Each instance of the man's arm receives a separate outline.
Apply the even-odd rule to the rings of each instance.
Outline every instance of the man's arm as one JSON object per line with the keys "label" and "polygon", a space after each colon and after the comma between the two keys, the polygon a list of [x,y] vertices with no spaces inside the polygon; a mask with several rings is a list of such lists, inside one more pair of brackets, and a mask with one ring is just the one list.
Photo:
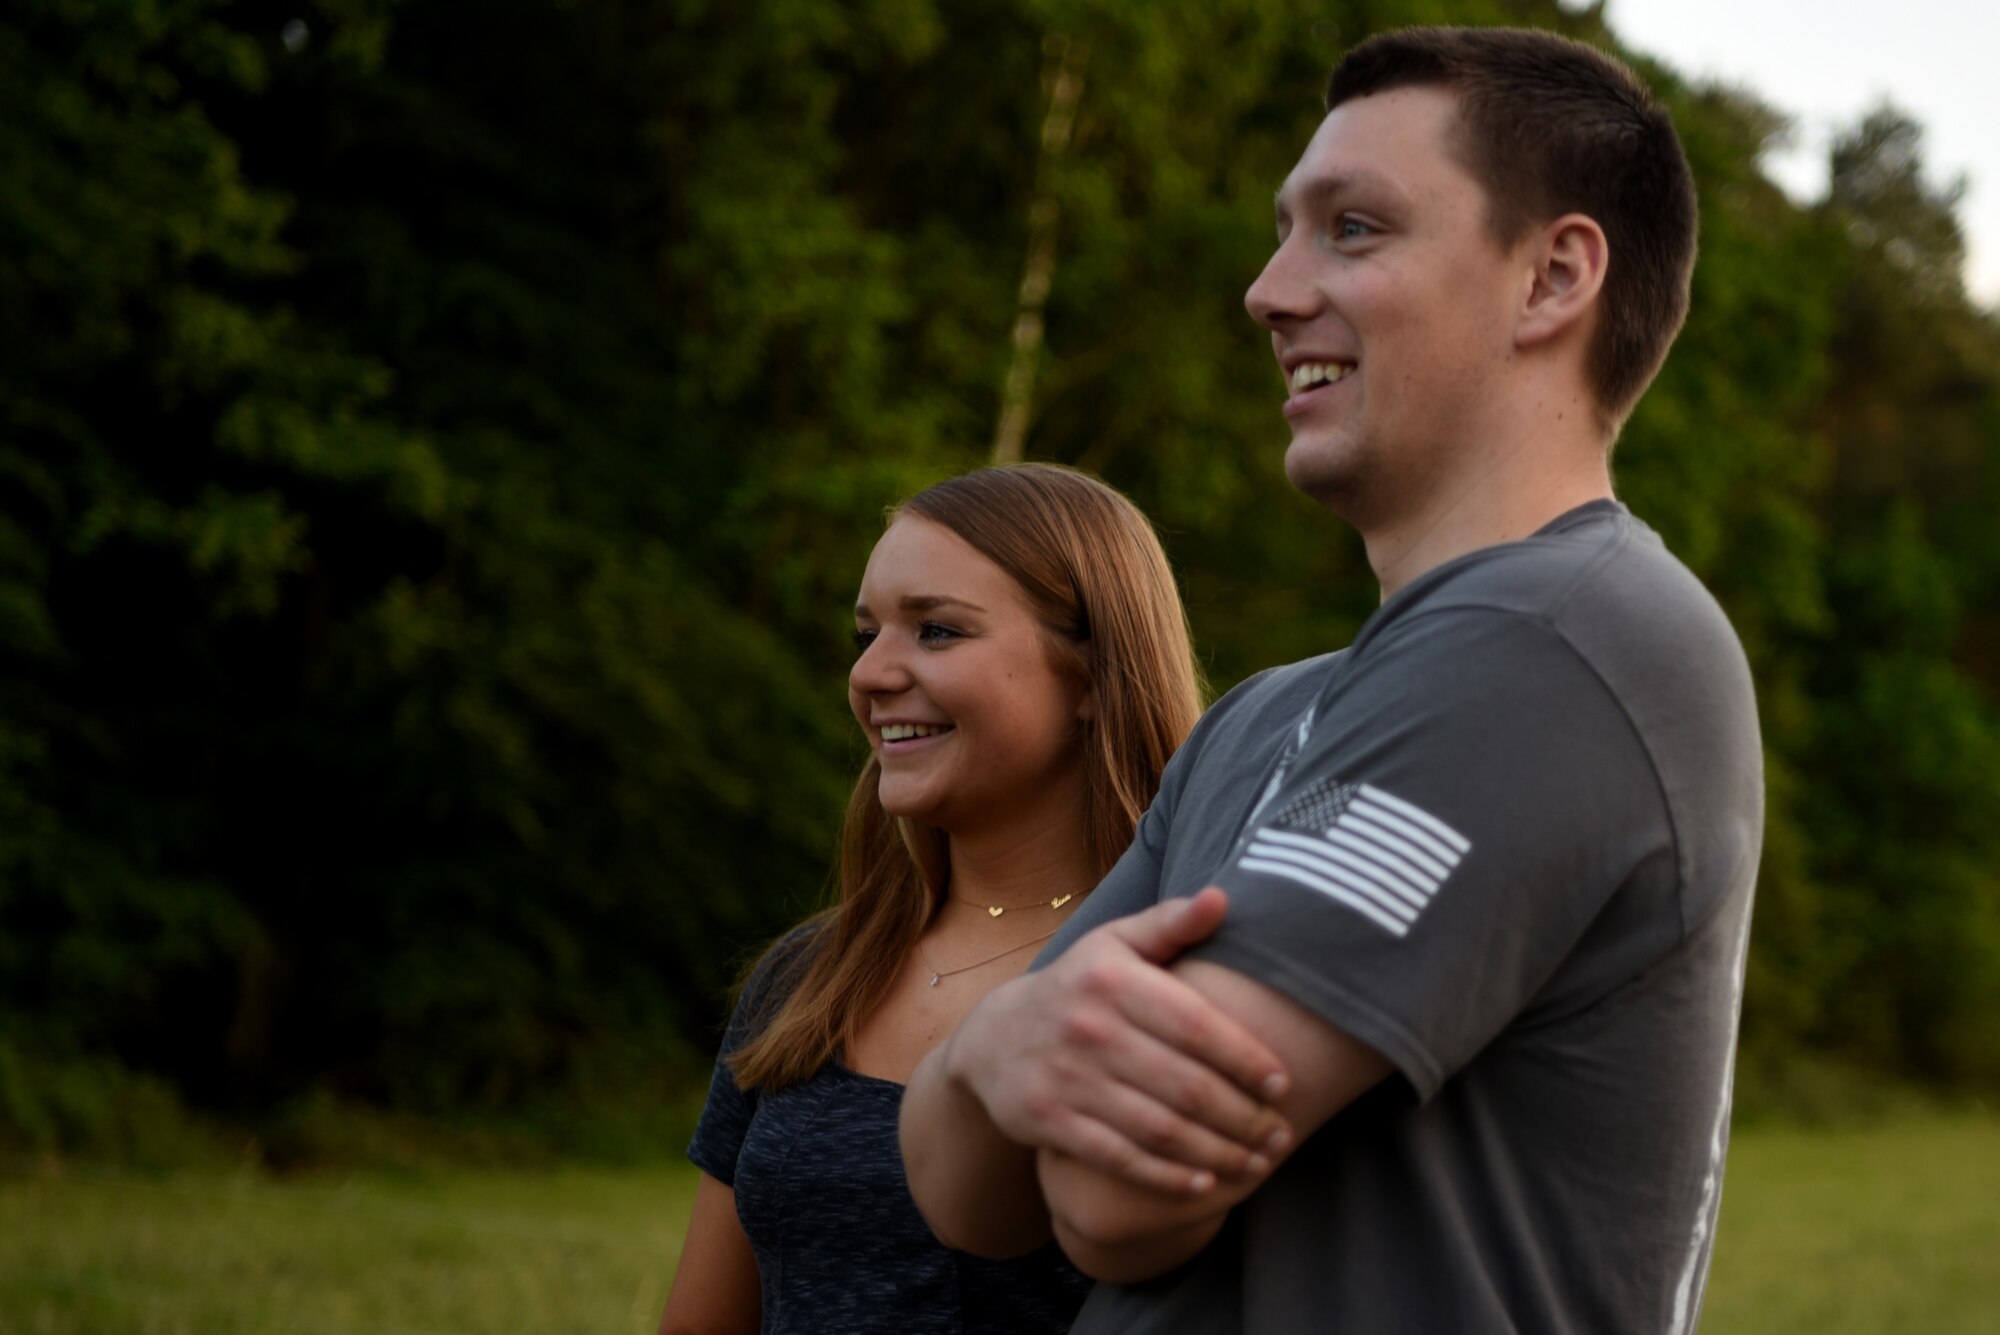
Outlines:
{"label": "man's arm", "polygon": [[[1092,1278],[1128,1284],[1161,1275],[1191,1258],[1212,1240],[1230,1210],[1265,1180],[1266,1174],[1223,1176],[1211,1191],[1196,1194],[1158,1190],[1046,1147],[1037,1156],[1038,1177],[1052,1216],[1055,1237],[1074,1264]],[[1172,966],[1174,975],[1248,1030],[1263,1036],[1292,1075],[1290,1090],[1277,1101],[1277,1110],[1302,1140],[1393,1069],[1384,1057],[1264,984],[1226,967],[1193,959]]]}
{"label": "man's arm", "polygon": [[961,1029],[922,1061],[908,1082],[901,1106],[899,1133],[905,1169],[914,1201],[937,1237],[949,1247],[991,1258],[1020,1256],[1050,1237],[1050,1220],[1035,1174],[1035,1148],[1010,1140],[999,1129],[972,1087],[955,1069],[947,1050],[958,1039]]}
{"label": "man's arm", "polygon": [[1274,1051],[1197,990],[1161,966],[1213,932],[1227,907],[1224,895],[1211,889],[1192,899],[1176,899],[1092,930],[1049,967],[996,988],[914,1072],[903,1100],[899,1134],[913,1197],[937,1236],[950,1246],[988,1257],[1019,1255],[1050,1236],[1049,1213],[1035,1169],[1034,1150],[1047,1147],[1113,1178],[1142,1184],[1152,1198],[1206,1197],[1220,1181],[1255,1184],[1291,1140],[1291,1131],[1270,1105],[1291,1083]]}

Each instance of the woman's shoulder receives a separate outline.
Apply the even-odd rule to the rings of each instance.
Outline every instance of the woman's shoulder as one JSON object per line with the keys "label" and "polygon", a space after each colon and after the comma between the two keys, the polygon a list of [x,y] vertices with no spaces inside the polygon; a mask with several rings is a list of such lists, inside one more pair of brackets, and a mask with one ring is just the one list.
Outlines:
{"label": "woman's shoulder", "polygon": [[829,914],[820,913],[789,929],[768,946],[746,973],[736,992],[736,997],[723,1051],[733,1051],[760,1031],[790,995],[817,954],[831,921]]}

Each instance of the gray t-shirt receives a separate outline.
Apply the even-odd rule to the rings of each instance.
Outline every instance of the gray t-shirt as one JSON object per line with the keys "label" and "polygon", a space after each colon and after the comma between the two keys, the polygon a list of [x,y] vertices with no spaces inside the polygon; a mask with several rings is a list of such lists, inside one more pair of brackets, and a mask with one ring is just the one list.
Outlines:
{"label": "gray t-shirt", "polygon": [[1261,980],[1382,1053],[1398,1072],[1331,1120],[1239,1208],[1206,1251],[1175,1273],[1136,1287],[1098,1285],[1073,1329],[1078,1332],[1685,1332],[1695,1324],[1717,1214],[1743,956],[1762,831],[1761,751],[1749,674],[1736,637],[1711,597],[1645,526],[1610,501],[1573,510],[1530,539],[1476,551],[1430,572],[1383,605],[1347,651],[1260,674],[1216,704],[1174,760],[1130,850],[1043,956],[1046,961],[1091,926],[1216,882],[1232,901],[1219,935],[1192,953]]}

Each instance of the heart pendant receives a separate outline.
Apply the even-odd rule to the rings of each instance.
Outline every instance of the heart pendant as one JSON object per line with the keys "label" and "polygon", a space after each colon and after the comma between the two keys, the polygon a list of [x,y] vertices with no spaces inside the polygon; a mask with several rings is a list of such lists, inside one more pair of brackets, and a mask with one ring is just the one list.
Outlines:
{"label": "heart pendant", "polygon": [[1073,898],[1073,894],[1066,894],[1049,902],[1052,909],[1058,909],[1068,902]]}
{"label": "heart pendant", "polygon": [[992,906],[987,909],[989,916],[997,918],[1005,912],[1004,908],[999,906]]}

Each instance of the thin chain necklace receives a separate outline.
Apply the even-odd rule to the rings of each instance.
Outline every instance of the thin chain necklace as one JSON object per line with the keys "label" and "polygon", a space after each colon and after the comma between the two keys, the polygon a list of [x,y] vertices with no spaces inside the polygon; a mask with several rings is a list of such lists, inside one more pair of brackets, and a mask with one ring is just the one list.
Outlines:
{"label": "thin chain necklace", "polygon": [[1059,910],[1074,898],[1074,892],[1046,900],[1028,904],[1008,906],[988,904],[955,895],[948,896],[955,901],[975,907],[983,908],[989,917],[997,919],[1007,912],[1044,907],[1054,910]]}
{"label": "thin chain necklace", "polygon": [[1060,930],[1060,925],[1041,936],[1022,942],[972,963],[945,970],[938,970],[919,941],[916,947],[925,966],[931,973],[929,987],[936,987],[942,978],[969,971],[1049,939]]}

